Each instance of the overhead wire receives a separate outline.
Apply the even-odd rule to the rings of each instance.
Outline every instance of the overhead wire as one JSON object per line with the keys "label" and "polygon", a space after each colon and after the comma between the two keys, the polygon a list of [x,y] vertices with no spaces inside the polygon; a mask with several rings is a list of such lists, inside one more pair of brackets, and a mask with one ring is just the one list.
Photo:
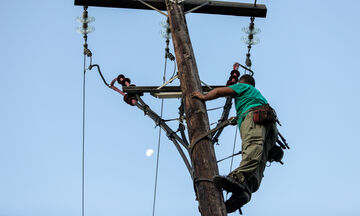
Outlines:
{"label": "overhead wire", "polygon": [[[161,133],[162,129],[160,127],[159,129],[158,138],[157,155],[156,168],[155,179],[154,190],[153,207],[152,215],[154,216],[155,214],[156,197],[157,193],[157,183],[158,179],[159,163],[160,154],[161,138]],[[161,104],[161,109],[160,116],[162,119],[163,111],[164,99],[162,99]]]}
{"label": "overhead wire", "polygon": [[230,169],[230,173],[232,171],[233,161],[235,154],[236,141],[237,139],[238,127],[236,127],[235,135],[234,139],[233,148],[231,159]]}
{"label": "overhead wire", "polygon": [[[155,175],[154,192],[153,203],[153,207],[152,216],[156,215],[155,214],[156,200],[157,190],[157,186],[159,167],[160,150],[161,144],[161,134],[162,130],[163,129],[159,128],[158,138],[157,155],[156,170]],[[163,76],[163,83],[167,82],[166,81],[166,77],[167,65],[168,55],[165,55],[164,69]],[[163,115],[164,105],[164,99],[161,100],[161,106],[160,117],[162,120]],[[174,69],[173,77],[174,75],[176,70],[176,66]],[[168,47],[167,48],[168,50]]]}
{"label": "overhead wire", "polygon": [[83,53],[84,57],[83,62],[83,75],[82,102],[82,155],[81,159],[82,163],[81,180],[81,215],[84,216],[85,214],[85,116],[86,112],[85,108],[86,102],[86,69],[87,71],[86,64],[86,57],[90,57],[90,66],[92,63],[92,53],[88,48],[87,40],[88,38],[87,34],[91,32],[92,31],[88,31],[89,27],[88,25],[89,21],[88,10],[87,12],[88,7],[84,5],[84,9],[82,17],[83,18],[79,20],[82,24],[82,26],[78,29],[80,29],[80,33],[83,34],[84,43],[83,47],[84,49]]}
{"label": "overhead wire", "polygon": [[82,209],[81,211],[83,216],[85,215],[85,95],[86,97],[85,90],[86,85],[85,87],[86,81],[85,83],[86,67],[86,54],[84,54],[83,76],[83,87],[82,92],[83,90],[82,99]]}
{"label": "overhead wire", "polygon": [[[231,159],[231,160],[229,172],[233,171],[232,170],[234,156],[238,154],[235,154],[236,141],[237,139],[238,127],[236,127],[235,136],[234,138],[233,149],[231,157],[230,155]],[[228,192],[226,195],[226,200],[228,197]]]}
{"label": "overhead wire", "polygon": [[210,108],[206,110],[208,111],[212,111],[217,110],[225,107],[223,106],[219,106],[221,107]]}

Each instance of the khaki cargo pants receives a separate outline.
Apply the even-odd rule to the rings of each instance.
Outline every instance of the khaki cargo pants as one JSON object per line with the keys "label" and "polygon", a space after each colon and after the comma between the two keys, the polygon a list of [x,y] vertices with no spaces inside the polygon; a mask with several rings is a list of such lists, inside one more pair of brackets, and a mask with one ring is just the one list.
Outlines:
{"label": "khaki cargo pants", "polygon": [[237,168],[229,174],[237,179],[240,183],[244,184],[244,185],[250,194],[258,190],[260,184],[263,177],[263,173],[265,169],[269,151],[276,143],[277,137],[277,132],[276,123],[265,126],[254,123],[253,118],[253,111],[250,111],[246,116],[241,125],[240,129],[240,133],[242,141],[242,159],[238,168]]}

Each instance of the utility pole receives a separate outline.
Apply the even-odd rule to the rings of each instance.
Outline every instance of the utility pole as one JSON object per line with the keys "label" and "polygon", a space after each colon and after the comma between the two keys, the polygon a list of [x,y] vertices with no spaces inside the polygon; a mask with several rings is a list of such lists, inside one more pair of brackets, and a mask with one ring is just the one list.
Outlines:
{"label": "utility pole", "polygon": [[202,92],[201,85],[195,58],[190,39],[186,22],[184,8],[190,9],[203,5],[193,12],[204,13],[243,16],[266,17],[266,7],[263,5],[257,5],[241,3],[215,1],[193,0],[140,0],[75,0],[75,5],[113,7],[143,9],[149,9],[144,2],[160,10],[167,10],[173,40],[181,87],[182,95],[184,101],[187,127],[191,147],[189,151],[193,170],[194,182],[196,192],[199,203],[199,210],[202,216],[223,216],[227,215],[221,190],[216,188],[212,181],[212,177],[218,174],[218,168],[214,151],[213,144],[210,139],[205,138],[198,141],[198,138],[205,134],[210,130],[208,116],[206,109],[205,103],[199,100],[191,98],[191,94],[196,91]]}
{"label": "utility pole", "polygon": [[[166,0],[167,8],[175,51],[182,94],[185,107],[186,120],[190,144],[194,145],[196,139],[210,130],[208,116],[206,109],[205,103],[191,97],[191,93],[196,91],[201,93],[201,84],[195,58],[186,23],[183,5],[177,1],[173,2]],[[218,167],[216,161],[213,144],[210,139],[201,139],[190,152],[190,156],[194,174],[194,184],[199,204],[199,210],[203,216],[223,216],[227,215],[226,209],[224,204],[222,192],[213,184],[212,177],[218,174]]]}

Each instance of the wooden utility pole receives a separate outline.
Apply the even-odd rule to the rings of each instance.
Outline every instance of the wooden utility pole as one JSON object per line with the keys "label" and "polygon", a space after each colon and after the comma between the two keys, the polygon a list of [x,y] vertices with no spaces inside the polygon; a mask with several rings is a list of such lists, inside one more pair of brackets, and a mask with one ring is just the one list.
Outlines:
{"label": "wooden utility pole", "polygon": [[[167,7],[177,63],[180,82],[185,108],[187,126],[190,143],[193,144],[196,139],[210,130],[208,116],[206,109],[205,103],[191,97],[191,93],[196,92],[201,92],[201,84],[194,54],[188,31],[184,13],[183,5],[176,2],[170,2],[170,0],[166,0]],[[190,152],[190,156],[194,173],[194,184],[199,204],[199,210],[203,216],[223,216],[227,215],[226,209],[224,204],[222,192],[213,184],[212,177],[218,174],[218,168],[214,151],[213,144],[210,139],[201,139]]]}
{"label": "wooden utility pole", "polygon": [[223,216],[227,215],[221,190],[216,188],[212,181],[212,177],[218,174],[218,168],[214,151],[213,144],[210,139],[202,139],[195,145],[195,141],[210,130],[208,116],[206,109],[205,103],[199,100],[191,98],[191,94],[196,91],[202,92],[200,80],[194,54],[189,35],[185,17],[184,7],[190,8],[202,5],[204,6],[193,12],[243,16],[266,17],[266,8],[263,4],[255,6],[251,4],[229,2],[194,0],[144,0],[140,1],[134,0],[75,0],[75,5],[112,7],[129,8],[146,9],[143,3],[144,2],[156,7],[160,10],[167,10],[173,40],[181,87],[185,108],[187,126],[190,143],[194,148],[189,151],[193,170],[194,182],[199,204],[199,209],[202,216]]}

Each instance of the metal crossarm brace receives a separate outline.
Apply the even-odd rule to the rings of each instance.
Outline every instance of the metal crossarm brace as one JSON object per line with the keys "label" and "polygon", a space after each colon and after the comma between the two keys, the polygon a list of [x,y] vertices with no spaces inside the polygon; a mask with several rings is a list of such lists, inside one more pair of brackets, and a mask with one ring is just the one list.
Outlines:
{"label": "metal crossarm brace", "polygon": [[147,115],[152,119],[154,120],[156,124],[162,127],[167,134],[172,134],[172,136],[186,148],[188,147],[186,143],[167,125],[160,116],[153,111],[137,94],[137,98],[138,100],[141,104],[137,103],[138,107],[139,108],[144,111],[145,115]]}
{"label": "metal crossarm brace", "polygon": [[[248,3],[231,2],[221,1],[197,0],[187,0],[183,2],[185,12],[193,9],[208,2],[209,4],[203,6],[192,12],[197,13],[212,14],[223,15],[245,16],[250,17],[266,17],[267,10],[266,6],[262,4],[257,4],[255,7],[254,4]],[[152,9],[137,0],[75,0],[75,5],[88,6],[110,7],[117,8],[143,9],[147,10]],[[166,5],[164,0],[143,0],[143,1],[162,11],[166,11]]]}
{"label": "metal crossarm brace", "polygon": [[159,126],[165,131],[168,137],[174,144],[181,156],[189,172],[191,177],[193,178],[193,171],[192,167],[189,162],[189,161],[184,152],[180,146],[179,143],[183,145],[186,149],[188,148],[187,144],[177,135],[175,131],[174,131],[164,122],[162,118],[158,115],[137,95],[136,95],[138,102],[136,106],[143,111],[144,111],[145,115],[147,115]]}

